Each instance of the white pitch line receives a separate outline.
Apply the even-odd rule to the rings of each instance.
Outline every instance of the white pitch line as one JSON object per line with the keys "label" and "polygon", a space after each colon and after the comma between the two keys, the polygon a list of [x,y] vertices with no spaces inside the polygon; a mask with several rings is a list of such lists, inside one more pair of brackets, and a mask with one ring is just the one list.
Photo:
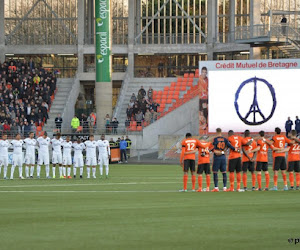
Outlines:
{"label": "white pitch line", "polygon": [[172,184],[177,183],[178,185],[178,182],[126,182],[124,183],[103,183],[79,184],[57,184],[51,185],[53,184],[47,185],[49,184],[33,185],[20,185],[2,186],[0,184],[0,188],[17,188],[36,187],[59,187],[78,186],[98,186],[123,185],[138,185],[157,184]]}
{"label": "white pitch line", "polygon": [[1,190],[0,193],[170,193],[179,192],[175,190],[164,190],[152,191],[154,190],[146,191],[122,191],[118,190],[114,191],[113,190],[109,191],[93,190],[80,191],[68,190],[47,191],[40,191],[42,190],[34,191],[5,191]]}

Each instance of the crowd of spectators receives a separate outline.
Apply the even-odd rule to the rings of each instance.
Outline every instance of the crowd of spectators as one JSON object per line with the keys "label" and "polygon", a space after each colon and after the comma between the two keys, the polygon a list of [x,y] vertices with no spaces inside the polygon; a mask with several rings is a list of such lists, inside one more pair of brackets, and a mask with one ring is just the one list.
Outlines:
{"label": "crowd of spectators", "polygon": [[5,61],[4,63],[0,63],[0,133],[5,132],[13,136],[18,133],[19,133],[25,136],[30,132],[36,132],[37,126],[42,126],[47,122],[48,116],[48,111],[52,101],[56,88],[56,78],[54,74],[46,70],[40,66],[36,66],[32,59],[28,62],[25,60],[21,61],[19,60]]}
{"label": "crowd of spectators", "polygon": [[146,93],[146,91],[142,85],[140,89],[138,92],[137,97],[135,93],[133,93],[131,97],[130,102],[126,111],[127,115],[127,119],[125,123],[126,127],[130,126],[130,121],[136,121],[138,126],[141,126],[145,121],[146,125],[147,125],[157,120],[158,114],[158,110],[159,104],[153,101],[153,90],[151,86],[150,87]]}

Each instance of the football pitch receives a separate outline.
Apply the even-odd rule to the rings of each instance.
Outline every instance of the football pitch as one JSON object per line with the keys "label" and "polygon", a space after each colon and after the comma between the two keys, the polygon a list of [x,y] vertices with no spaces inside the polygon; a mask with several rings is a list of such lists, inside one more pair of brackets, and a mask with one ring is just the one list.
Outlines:
{"label": "football pitch", "polygon": [[[110,165],[110,179],[96,179],[48,180],[44,179],[22,180],[0,180],[0,187],[1,204],[0,209],[0,221],[1,249],[136,249],[297,249],[300,245],[295,245],[295,239],[300,238],[300,191],[239,192],[199,193],[179,193],[178,190],[182,188],[182,171],[180,167],[175,165]],[[279,181],[279,187],[281,191],[283,185],[281,175]],[[222,188],[221,174],[218,181]],[[189,190],[192,181],[189,177]],[[248,181],[250,186],[251,179],[249,174]],[[272,188],[272,177],[269,184]],[[100,170],[97,169],[97,178]]]}

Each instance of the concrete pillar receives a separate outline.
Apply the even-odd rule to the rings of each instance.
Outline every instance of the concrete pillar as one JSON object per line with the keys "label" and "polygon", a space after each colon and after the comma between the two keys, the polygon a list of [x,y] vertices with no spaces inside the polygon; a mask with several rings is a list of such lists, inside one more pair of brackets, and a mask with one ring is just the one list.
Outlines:
{"label": "concrete pillar", "polygon": [[261,14],[260,7],[261,1],[259,0],[254,0],[250,1],[250,31],[251,37],[255,36],[255,29],[254,30],[253,26],[256,25],[260,24]]}
{"label": "concrete pillar", "polygon": [[236,3],[235,5],[236,1],[234,0],[230,0],[230,21],[229,26],[230,38],[230,42],[234,42],[235,40],[235,13]]}
{"label": "concrete pillar", "polygon": [[254,47],[250,48],[250,59],[253,60],[260,60],[261,58],[261,48],[259,47]]}
{"label": "concrete pillar", "polygon": [[139,34],[141,30],[141,1],[136,1],[136,22],[135,20],[136,25],[135,30],[136,34]]}
{"label": "concrete pillar", "polygon": [[207,24],[208,28],[207,33],[207,42],[208,44],[212,44],[216,42],[217,23],[217,1],[215,0],[209,0],[211,1],[207,1]]}
{"label": "concrete pillar", "polygon": [[0,61],[2,64],[5,60],[5,28],[4,7],[4,1],[0,1]]}
{"label": "concrete pillar", "polygon": [[78,18],[78,38],[77,36],[78,42],[78,73],[82,73],[84,70],[84,60],[83,49],[84,43],[85,27],[84,23],[85,19],[84,12],[85,1],[79,0],[77,0],[78,12],[77,14]]}
{"label": "concrete pillar", "polygon": [[136,11],[135,4],[136,1],[134,0],[128,0],[128,12],[129,10],[128,17],[128,66],[127,70],[129,78],[132,79],[134,76],[134,55],[135,37],[135,29],[132,27],[135,27],[136,23],[135,22]]}

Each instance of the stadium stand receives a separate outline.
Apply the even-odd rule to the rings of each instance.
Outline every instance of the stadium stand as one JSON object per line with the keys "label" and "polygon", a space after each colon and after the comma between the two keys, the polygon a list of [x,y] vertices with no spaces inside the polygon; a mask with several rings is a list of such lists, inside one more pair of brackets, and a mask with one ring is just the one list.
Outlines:
{"label": "stadium stand", "polygon": [[42,67],[31,67],[27,61],[21,61],[6,61],[0,65],[0,133],[5,132],[12,136],[18,133],[26,137],[30,131],[36,132],[37,136],[42,133],[42,128],[47,121],[48,117],[48,114],[56,92],[56,76],[51,72],[46,70]]}

